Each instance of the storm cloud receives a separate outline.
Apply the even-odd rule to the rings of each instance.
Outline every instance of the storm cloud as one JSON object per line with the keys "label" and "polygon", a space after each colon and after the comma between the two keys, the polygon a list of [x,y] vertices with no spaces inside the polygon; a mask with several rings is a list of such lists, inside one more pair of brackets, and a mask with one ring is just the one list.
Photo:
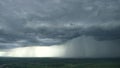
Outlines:
{"label": "storm cloud", "polygon": [[101,41],[97,40],[91,36],[80,36],[80,37],[73,39],[65,44],[66,45],[65,47],[65,51],[66,49],[64,57],[68,57],[71,58],[69,57],[80,58],[114,58],[118,57],[116,58],[120,57],[120,44],[119,40],[120,41],[119,39],[113,40],[107,40]]}
{"label": "storm cloud", "polygon": [[120,0],[0,0],[0,49],[6,49],[18,47],[22,47],[35,45],[39,45],[46,46],[62,44],[67,42],[78,37],[84,36],[88,37],[87,36],[93,37],[98,41],[115,40],[119,40],[120,38]]}

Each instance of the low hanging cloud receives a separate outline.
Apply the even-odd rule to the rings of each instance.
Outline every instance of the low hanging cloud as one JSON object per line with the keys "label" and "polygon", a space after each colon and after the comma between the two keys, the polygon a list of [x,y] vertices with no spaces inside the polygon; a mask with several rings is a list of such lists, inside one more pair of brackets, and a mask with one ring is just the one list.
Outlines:
{"label": "low hanging cloud", "polygon": [[42,45],[47,46],[59,44],[62,44],[75,38],[82,36],[91,36],[100,41],[107,40],[113,40],[120,39],[120,8],[120,0],[74,0],[50,0],[52,1],[46,0],[1,0],[0,3],[0,49],[7,49],[11,48],[28,46],[37,45]]}
{"label": "low hanging cloud", "polygon": [[68,58],[72,57],[76,58],[74,57],[79,58],[116,58],[120,57],[120,41],[119,43],[120,39],[112,40],[103,40],[105,41],[94,40],[96,39],[91,36],[81,36],[79,37],[74,39],[66,43],[65,50],[66,50],[65,53],[64,57],[70,57]]}

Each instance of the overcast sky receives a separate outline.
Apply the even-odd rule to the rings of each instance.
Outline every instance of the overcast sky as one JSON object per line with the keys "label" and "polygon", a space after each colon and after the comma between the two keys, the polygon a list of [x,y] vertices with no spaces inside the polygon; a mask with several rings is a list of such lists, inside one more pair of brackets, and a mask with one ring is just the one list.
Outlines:
{"label": "overcast sky", "polygon": [[0,50],[2,51],[15,48],[22,47],[39,46],[49,46],[56,45],[60,46],[61,45],[65,45],[66,51],[66,55],[63,56],[66,57],[120,57],[120,6],[120,0],[0,0]]}

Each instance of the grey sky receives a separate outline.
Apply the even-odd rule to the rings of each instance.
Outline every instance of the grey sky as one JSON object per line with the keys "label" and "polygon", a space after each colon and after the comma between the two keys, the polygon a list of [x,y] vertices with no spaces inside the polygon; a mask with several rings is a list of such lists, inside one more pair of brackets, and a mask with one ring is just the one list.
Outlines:
{"label": "grey sky", "polygon": [[[71,40],[76,38],[79,37],[86,36],[83,38],[91,37],[95,40],[94,43],[98,42],[109,41],[113,42],[111,41],[119,40],[120,38],[120,0],[0,0],[0,49],[9,49],[18,47],[22,47],[34,45],[41,45],[46,46],[63,44],[70,41]],[[105,42],[104,45],[106,44],[107,47],[112,47],[112,45],[110,45]],[[119,43],[115,44],[116,43],[111,43],[114,45],[119,45]],[[73,45],[77,45],[79,44],[74,43]],[[100,45],[103,45],[101,42]],[[81,41],[80,45],[82,43]],[[120,46],[118,46],[119,47],[120,49]]]}

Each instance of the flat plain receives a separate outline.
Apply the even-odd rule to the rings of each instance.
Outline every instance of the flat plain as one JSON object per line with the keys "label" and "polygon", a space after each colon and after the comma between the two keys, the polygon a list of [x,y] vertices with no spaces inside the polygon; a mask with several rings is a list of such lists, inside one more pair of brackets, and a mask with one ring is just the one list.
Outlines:
{"label": "flat plain", "polygon": [[6,57],[6,58],[1,57],[0,60],[0,68],[120,68],[120,58],[91,58],[93,59],[89,58],[10,58]]}

